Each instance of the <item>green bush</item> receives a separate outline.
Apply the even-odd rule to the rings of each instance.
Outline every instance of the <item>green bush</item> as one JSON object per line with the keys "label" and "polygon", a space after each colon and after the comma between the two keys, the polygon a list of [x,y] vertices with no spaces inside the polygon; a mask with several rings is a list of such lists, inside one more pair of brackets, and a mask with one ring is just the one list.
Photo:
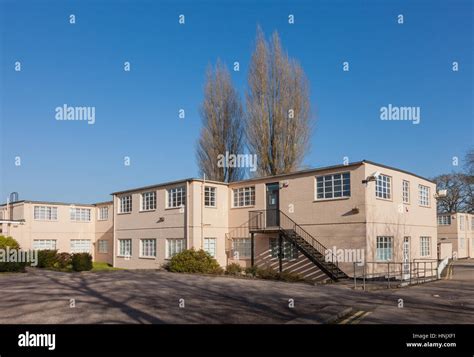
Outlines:
{"label": "green bush", "polygon": [[242,271],[242,266],[241,268],[240,264],[234,263],[230,263],[226,268],[226,272],[224,272],[228,275],[241,275]]}
{"label": "green bush", "polygon": [[247,267],[245,270],[245,274],[248,275],[256,276],[258,268],[255,266],[251,267]]}
{"label": "green bush", "polygon": [[56,261],[57,261],[55,266],[59,269],[63,270],[68,268],[68,266],[72,264],[72,258],[71,254],[64,252],[62,253],[58,253],[56,257]]}
{"label": "green bush", "polygon": [[54,268],[54,267],[57,262],[57,250],[39,250],[38,253],[38,265],[36,265],[40,268]]}
{"label": "green bush", "polygon": [[193,273],[218,274],[222,274],[223,270],[215,259],[203,250],[197,250],[191,249],[189,250],[185,250],[173,256],[167,266],[167,269],[172,272]]}
{"label": "green bush", "polygon": [[278,272],[273,269],[270,267],[267,267],[263,268],[257,268],[256,272],[256,276],[261,279],[272,280],[278,280],[278,276],[279,276]]}
{"label": "green bush", "polygon": [[[5,261],[0,263],[0,272],[23,272],[27,263],[13,262],[9,262]],[[4,252],[5,256],[3,258],[7,259],[6,254],[7,246],[10,250],[15,249],[20,250],[20,245],[16,240],[11,237],[1,236],[0,234],[0,247]]]}
{"label": "green bush", "polygon": [[304,277],[297,273],[285,271],[282,272],[278,274],[278,279],[283,281],[290,282],[302,282],[307,280]]}
{"label": "green bush", "polygon": [[72,262],[72,268],[73,270],[78,272],[83,271],[89,271],[91,270],[93,266],[92,261],[92,256],[88,253],[76,253],[72,255],[71,264]]}

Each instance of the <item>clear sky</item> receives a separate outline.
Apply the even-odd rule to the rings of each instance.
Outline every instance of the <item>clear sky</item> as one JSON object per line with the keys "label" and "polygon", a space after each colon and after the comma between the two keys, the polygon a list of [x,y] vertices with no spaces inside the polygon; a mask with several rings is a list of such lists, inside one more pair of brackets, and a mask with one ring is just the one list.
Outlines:
{"label": "clear sky", "polygon": [[[453,170],[452,156],[462,157],[473,144],[473,1],[241,1],[46,1],[0,0],[0,40],[1,201],[5,201],[9,192],[18,191],[21,199],[85,202],[108,200],[112,191],[199,175],[194,150],[201,126],[198,111],[202,96],[206,67],[220,58],[229,66],[239,60],[240,72],[232,72],[232,79],[244,98],[248,66],[258,23],[267,36],[276,30],[290,56],[299,60],[310,82],[312,111],[317,123],[311,137],[311,150],[303,164],[312,167],[339,164],[346,155],[352,161],[367,159],[411,171],[429,177]],[[421,121],[417,126],[408,121],[381,121],[379,108],[388,105],[421,107]],[[64,105],[96,107],[95,125],[79,121],[56,121],[54,108]],[[123,71],[124,61],[131,62],[131,72]],[[178,25],[179,14],[185,14],[185,25]],[[288,14],[295,14],[295,24],[288,24]],[[349,61],[349,73],[342,70],[343,61]],[[397,24],[398,14],[404,14],[404,25]],[[185,119],[178,118],[179,108],[185,109]],[[69,14],[77,16],[75,25],[69,23]],[[131,166],[124,166],[124,156],[130,156]],[[453,61],[459,62],[459,71],[452,71]],[[14,166],[17,155],[21,158],[21,166]],[[21,62],[21,71],[15,71],[16,61]]]}

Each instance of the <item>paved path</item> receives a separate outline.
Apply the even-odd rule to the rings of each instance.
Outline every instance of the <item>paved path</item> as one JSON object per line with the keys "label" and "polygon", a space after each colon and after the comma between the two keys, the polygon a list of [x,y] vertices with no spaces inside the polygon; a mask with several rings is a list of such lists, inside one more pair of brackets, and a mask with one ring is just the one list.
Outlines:
{"label": "paved path", "polygon": [[[407,288],[366,292],[352,290],[347,284],[311,285],[304,284],[168,273],[157,271],[122,271],[75,273],[64,273],[34,269],[24,274],[0,274],[0,323],[22,324],[27,323],[192,323],[324,323],[328,317],[328,311],[333,314],[351,307],[358,316],[346,323],[404,323],[474,323],[474,261],[457,261],[454,266],[452,279],[438,281]],[[398,301],[403,298],[404,308],[398,308]],[[70,307],[73,298],[76,307]],[[290,307],[292,301],[295,307]]]}

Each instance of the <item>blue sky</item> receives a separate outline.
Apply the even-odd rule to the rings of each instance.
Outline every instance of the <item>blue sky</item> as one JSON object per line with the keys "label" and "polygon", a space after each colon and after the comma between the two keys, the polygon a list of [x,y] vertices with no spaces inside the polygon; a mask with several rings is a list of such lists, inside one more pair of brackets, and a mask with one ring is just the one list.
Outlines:
{"label": "blue sky", "polygon": [[[274,30],[279,32],[283,45],[290,55],[299,60],[310,82],[312,111],[317,121],[311,136],[311,149],[303,164],[312,167],[339,164],[346,155],[352,161],[367,159],[411,171],[429,177],[453,170],[452,156],[462,157],[473,144],[472,1],[466,1],[162,1],[0,1],[0,40],[1,202],[13,191],[19,191],[21,199],[91,202],[109,199],[108,193],[117,190],[199,175],[194,150],[201,126],[198,110],[202,97],[206,67],[220,58],[230,67],[234,61],[240,61],[240,72],[232,72],[232,80],[244,98],[248,66],[258,23],[268,37]],[[380,121],[379,107],[389,105],[421,107],[421,122],[417,126],[410,122]],[[55,107],[66,104],[73,106],[96,106],[96,123],[55,121]],[[178,25],[178,14],[185,14],[186,25]],[[131,72],[123,72],[124,61],[131,61]],[[341,71],[344,60],[350,62],[350,72]],[[186,110],[186,119],[177,118],[180,107]],[[123,166],[123,156],[130,156],[131,166]],[[288,14],[295,14],[295,25],[288,24]],[[459,72],[452,72],[452,61],[459,62]],[[69,14],[76,15],[76,25],[69,24]],[[14,70],[16,60],[22,63],[21,73]],[[404,14],[404,25],[397,24],[398,14]],[[15,166],[15,156],[21,156],[21,166]]]}

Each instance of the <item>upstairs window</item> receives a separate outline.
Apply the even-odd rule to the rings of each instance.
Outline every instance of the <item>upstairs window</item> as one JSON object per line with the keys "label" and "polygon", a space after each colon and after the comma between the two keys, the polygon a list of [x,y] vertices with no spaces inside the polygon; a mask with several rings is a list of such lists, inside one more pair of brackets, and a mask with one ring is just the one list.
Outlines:
{"label": "upstairs window", "polygon": [[243,187],[235,189],[233,189],[233,206],[236,207],[242,207],[251,206],[255,205],[255,189],[254,185],[249,187]]}
{"label": "upstairs window", "polygon": [[462,231],[465,230],[465,223],[464,219],[465,219],[464,215],[460,215],[459,218],[460,231],[461,229]]}
{"label": "upstairs window", "polygon": [[175,208],[179,207],[184,206],[186,202],[185,193],[185,189],[182,185],[181,187],[177,187],[169,189],[168,190],[168,204],[167,208]]}
{"label": "upstairs window", "polygon": [[390,176],[382,175],[378,175],[376,179],[376,197],[386,199],[391,199],[391,178]]}
{"label": "upstairs window", "polygon": [[34,219],[37,220],[41,220],[54,221],[58,219],[57,207],[47,206],[34,206]]}
{"label": "upstairs window", "polygon": [[430,188],[428,187],[423,185],[419,185],[419,205],[422,206],[428,207],[430,204],[430,196],[429,198]]}
{"label": "upstairs window", "polygon": [[146,192],[141,195],[141,211],[145,211],[154,210],[156,209],[156,192]]}
{"label": "upstairs window", "polygon": [[209,186],[205,186],[204,191],[204,201],[205,207],[216,207],[216,187]]}
{"label": "upstairs window", "polygon": [[124,196],[120,197],[119,213],[130,213],[132,210],[132,196],[130,195],[126,195],[128,196]]}
{"label": "upstairs window", "polygon": [[317,193],[317,199],[326,199],[339,198],[350,197],[350,172],[342,173],[320,176],[316,177]]}
{"label": "upstairs window", "polygon": [[100,207],[99,210],[99,215],[98,220],[108,220],[108,207]]}
{"label": "upstairs window", "polygon": [[71,207],[70,210],[70,220],[73,221],[87,221],[87,222],[91,220],[91,209],[79,208]]}
{"label": "upstairs window", "polygon": [[403,180],[402,185],[402,193],[403,203],[409,203],[410,201],[410,183],[409,181]]}
{"label": "upstairs window", "polygon": [[450,225],[451,223],[451,216],[449,215],[440,215],[442,216],[438,216],[438,225]]}

